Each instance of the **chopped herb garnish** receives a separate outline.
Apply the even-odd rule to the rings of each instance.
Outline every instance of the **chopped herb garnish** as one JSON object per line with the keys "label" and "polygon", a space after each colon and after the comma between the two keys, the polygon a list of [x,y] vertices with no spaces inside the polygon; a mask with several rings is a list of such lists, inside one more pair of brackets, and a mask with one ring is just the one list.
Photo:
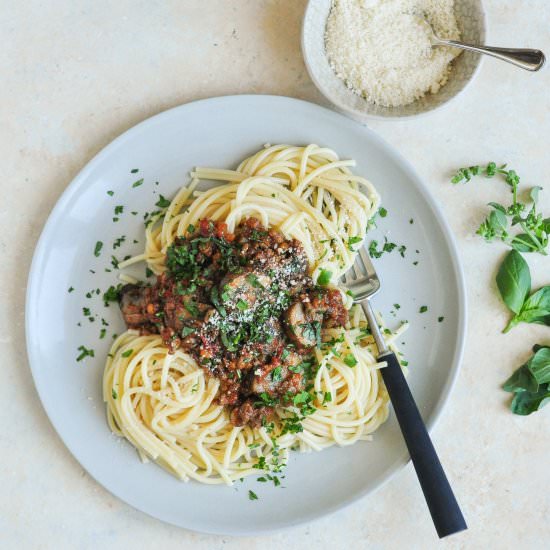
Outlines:
{"label": "chopped herb garnish", "polygon": [[100,331],[100,335],[99,338],[102,339],[105,337],[106,333],[106,329],[104,328],[103,327]]}
{"label": "chopped herb garnish", "polygon": [[424,313],[428,311],[428,307],[424,305],[420,307],[419,311],[420,313]]}
{"label": "chopped herb garnish", "polygon": [[282,373],[282,367],[278,366],[271,372],[271,378],[274,383],[280,382],[283,378]]}
{"label": "chopped herb garnish", "polygon": [[114,195],[114,191],[110,190],[108,190],[107,193],[109,196],[113,196]]}
{"label": "chopped herb garnish", "polygon": [[113,249],[115,249],[121,246],[124,241],[125,243],[126,237],[124,236],[122,236],[116,239],[115,240],[113,244]]}
{"label": "chopped herb garnish", "polygon": [[143,178],[136,181],[132,184],[132,187],[135,188],[142,185],[144,181],[144,179]]}
{"label": "chopped herb garnish", "polygon": [[241,299],[240,299],[236,302],[236,306],[240,311],[244,311],[247,310],[249,306],[247,302]]}
{"label": "chopped herb garnish", "polygon": [[259,497],[251,490],[249,490],[248,493],[249,500],[258,500]]}
{"label": "chopped herb garnish", "polygon": [[355,367],[357,364],[357,360],[354,355],[350,353],[351,354],[346,354],[343,359],[344,363],[348,366],[351,367]]}
{"label": "chopped herb garnish", "polygon": [[134,174],[140,171],[138,170],[140,169],[135,168],[131,170],[131,173]]}
{"label": "chopped herb garnish", "polygon": [[79,361],[83,360],[86,357],[94,357],[94,351],[93,349],[89,349],[82,345],[77,348],[77,350],[81,353],[77,356],[76,360]]}
{"label": "chopped herb garnish", "polygon": [[123,213],[124,207],[123,205],[116,205],[114,209],[114,213],[115,215],[119,215]]}
{"label": "chopped herb garnish", "polygon": [[443,316],[439,316],[441,317],[438,317],[438,322],[440,323],[444,321],[444,317]]}
{"label": "chopped herb garnish", "polygon": [[74,291],[74,287],[70,286],[72,287],[69,287],[68,292],[69,293],[73,292]]}
{"label": "chopped herb garnish", "polygon": [[192,327],[184,327],[181,332],[182,339],[190,335],[191,334],[195,333],[196,329]]}
{"label": "chopped herb garnish", "polygon": [[133,349],[128,349],[130,350],[127,350],[121,354],[122,357],[127,358],[131,356],[133,352]]}
{"label": "chopped herb garnish", "polygon": [[166,208],[170,206],[171,202],[171,201],[167,199],[161,194],[159,196],[159,200],[154,205],[160,208]]}
{"label": "chopped herb garnish", "polygon": [[108,289],[103,295],[103,299],[105,307],[109,306],[109,302],[113,302],[118,301],[120,296],[120,291],[123,285],[119,284],[115,288],[112,284]]}
{"label": "chopped herb garnish", "polygon": [[347,246],[348,249],[352,252],[356,250],[353,248],[354,245],[359,243],[363,241],[362,237],[357,236],[353,236],[348,239]]}
{"label": "chopped herb garnish", "polygon": [[116,400],[118,396],[117,393],[113,387],[112,392],[112,397],[115,401]]}
{"label": "chopped herb garnish", "polygon": [[101,241],[97,241],[95,245],[94,252],[94,256],[99,257],[100,255],[101,250],[103,246],[103,244]]}
{"label": "chopped herb garnish", "polygon": [[328,270],[325,269],[321,269],[319,275],[317,279],[317,284],[321,286],[326,286],[328,285],[330,281],[332,276],[332,272]]}
{"label": "chopped herb garnish", "polygon": [[378,213],[381,218],[385,218],[386,217],[388,212],[387,211],[384,207],[380,207],[378,211]]}

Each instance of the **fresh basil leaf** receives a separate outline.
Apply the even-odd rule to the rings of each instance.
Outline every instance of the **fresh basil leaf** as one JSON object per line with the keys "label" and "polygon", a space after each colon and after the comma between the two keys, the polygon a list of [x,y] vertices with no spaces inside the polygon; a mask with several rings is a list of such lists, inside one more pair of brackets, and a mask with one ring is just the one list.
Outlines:
{"label": "fresh basil leaf", "polygon": [[526,366],[538,384],[550,383],[550,348],[546,347],[538,349],[538,350],[528,362]]}
{"label": "fresh basil leaf", "polygon": [[530,296],[525,302],[519,314],[520,320],[525,322],[550,325],[550,286],[545,286],[540,289]]}
{"label": "fresh basil leaf", "polygon": [[489,223],[492,229],[498,234],[505,233],[508,227],[508,224],[506,214],[501,211],[497,209],[492,211],[489,216]]}
{"label": "fresh basil leaf", "polygon": [[531,280],[529,268],[522,256],[516,250],[512,250],[506,257],[499,269],[496,278],[497,285],[503,300],[510,310],[517,314],[521,311],[523,305],[531,289]]}
{"label": "fresh basil leaf", "polygon": [[528,391],[529,392],[537,392],[539,388],[539,384],[535,378],[535,377],[526,364],[517,369],[508,380],[504,383],[502,387],[505,391],[510,392]]}
{"label": "fresh basil leaf", "polygon": [[537,244],[533,240],[530,234],[523,233],[515,236],[510,243],[513,248],[519,252],[532,252],[538,248]]}
{"label": "fresh basil leaf", "polygon": [[504,214],[508,213],[507,212],[506,208],[502,205],[498,203],[492,202],[490,202],[487,204],[496,210],[501,212]]}
{"label": "fresh basil leaf", "polygon": [[533,324],[540,324],[550,326],[550,311],[543,309],[531,309],[523,312],[516,316],[514,325],[520,323],[518,322],[523,322]]}
{"label": "fresh basil leaf", "polygon": [[550,387],[547,385],[542,385],[537,392],[522,391],[515,393],[514,397],[511,404],[511,409],[514,414],[523,415],[528,415],[540,409],[545,405],[550,402]]}

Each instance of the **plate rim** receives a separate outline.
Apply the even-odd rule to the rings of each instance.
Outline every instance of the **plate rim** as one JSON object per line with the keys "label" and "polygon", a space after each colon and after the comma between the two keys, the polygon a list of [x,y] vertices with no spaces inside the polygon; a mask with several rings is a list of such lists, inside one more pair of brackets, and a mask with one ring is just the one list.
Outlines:
{"label": "plate rim", "polygon": [[262,94],[234,94],[205,98],[181,104],[153,115],[130,127],[95,154],[73,178],[58,198],[48,216],[36,245],[28,274],[25,302],[25,339],[28,364],[39,399],[49,421],[56,433],[73,457],[93,480],[118,499],[140,512],[166,523],[191,531],[219,535],[252,536],[277,532],[316,520],[344,509],[368,495],[376,492],[400,472],[411,461],[408,453],[393,460],[393,468],[379,478],[375,486],[365,488],[346,499],[326,508],[322,512],[312,513],[297,521],[268,528],[237,529],[229,531],[216,528],[214,524],[209,528],[186,525],[168,520],[128,500],[115,490],[105,485],[83,464],[87,462],[61,432],[53,420],[52,409],[44,398],[35,374],[39,364],[38,351],[32,342],[31,331],[33,315],[31,307],[40,285],[38,269],[47,253],[48,236],[65,207],[91,171],[123,142],[134,134],[153,124],[178,112],[196,107],[198,104],[249,101],[271,101],[302,104],[308,108],[312,107],[357,127],[380,145],[396,164],[402,167],[414,181],[441,228],[457,283],[458,318],[454,353],[451,359],[447,378],[430,417],[425,423],[430,434],[439,420],[455,386],[464,353],[467,331],[467,300],[465,278],[454,236],[441,208],[410,162],[396,149],[370,128],[333,110],[309,101],[280,95]]}

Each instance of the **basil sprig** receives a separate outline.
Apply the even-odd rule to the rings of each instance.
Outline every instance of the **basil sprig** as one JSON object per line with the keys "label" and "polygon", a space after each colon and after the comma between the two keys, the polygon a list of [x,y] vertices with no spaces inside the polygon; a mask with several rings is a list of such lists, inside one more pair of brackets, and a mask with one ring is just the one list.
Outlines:
{"label": "basil sprig", "polygon": [[510,407],[513,413],[520,415],[528,415],[540,409],[550,402],[550,347],[546,346],[536,346],[533,348],[534,354],[525,364],[518,368],[510,378],[503,384],[503,389],[514,394]]}
{"label": "basil sprig", "polygon": [[[494,162],[490,162],[484,167],[478,165],[465,168],[460,168],[450,181],[455,184],[470,181],[473,177],[483,175],[489,179],[498,175],[509,185],[512,195],[512,203],[508,207],[492,201],[488,204],[492,209],[489,214],[479,227],[476,233],[489,242],[500,239],[514,249],[520,252],[537,252],[544,255],[548,255],[548,245],[550,241],[550,218],[545,218],[538,210],[539,193],[542,189],[539,185],[532,188],[529,195],[530,205],[520,201],[518,197],[519,193],[520,177],[515,171],[506,169],[506,165],[498,166]],[[513,233],[515,227],[522,229],[520,233]]]}
{"label": "basil sprig", "polygon": [[521,322],[542,324],[550,327],[550,286],[542,287],[531,295],[531,277],[529,267],[519,252],[512,250],[505,258],[496,276],[496,280],[502,299],[511,311],[515,314],[503,331],[507,332]]}

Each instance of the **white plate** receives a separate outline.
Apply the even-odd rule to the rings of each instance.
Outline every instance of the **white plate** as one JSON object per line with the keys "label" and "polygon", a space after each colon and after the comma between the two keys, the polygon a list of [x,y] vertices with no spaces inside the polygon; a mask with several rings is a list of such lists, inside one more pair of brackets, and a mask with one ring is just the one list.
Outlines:
{"label": "white plate", "polygon": [[[164,521],[198,531],[228,534],[260,533],[309,521],[350,503],[378,487],[405,464],[409,458],[393,415],[375,435],[374,441],[304,455],[293,453],[282,489],[250,479],[231,487],[181,483],[153,463],[143,465],[130,445],[112,435],[107,427],[101,393],[103,364],[111,339],[98,340],[101,316],[110,322],[109,331],[121,332],[125,328],[115,305],[105,308],[99,297],[85,298],[86,291],[116,284],[116,274],[107,272],[113,239],[126,234],[124,246],[114,251],[118,257],[138,251],[143,242],[142,213],[151,209],[160,192],[169,198],[187,179],[187,174],[195,165],[231,167],[266,143],[319,144],[333,148],[343,157],[357,159],[357,172],[369,178],[381,193],[388,215],[373,233],[373,238],[389,233],[390,240],[408,246],[404,259],[395,251],[376,262],[383,286],[375,302],[390,324],[406,318],[412,323],[401,347],[410,363],[409,381],[427,425],[432,426],[448,396],[459,366],[465,333],[465,298],[464,283],[453,241],[444,218],[411,166],[373,132],[333,112],[299,100],[269,96],[231,96],[198,101],[167,111],[132,128],[104,149],[81,172],[63,194],[49,218],[36,249],[29,280],[26,310],[27,345],[33,376],[47,414],[70,451],[98,482],[129,504]],[[82,344],[95,350],[95,358],[76,363],[77,347]],[[82,307],[90,307],[100,318],[91,323],[82,315]],[[125,205],[119,222],[112,222],[115,205]],[[100,258],[93,256],[94,246],[99,239],[105,243]],[[402,305],[395,318],[389,313],[395,302]],[[249,488],[258,493],[259,501],[248,500]],[[428,305],[428,313],[418,314],[421,305]],[[132,187],[133,181],[144,178],[142,186]],[[139,174],[129,173],[139,167]]]}

